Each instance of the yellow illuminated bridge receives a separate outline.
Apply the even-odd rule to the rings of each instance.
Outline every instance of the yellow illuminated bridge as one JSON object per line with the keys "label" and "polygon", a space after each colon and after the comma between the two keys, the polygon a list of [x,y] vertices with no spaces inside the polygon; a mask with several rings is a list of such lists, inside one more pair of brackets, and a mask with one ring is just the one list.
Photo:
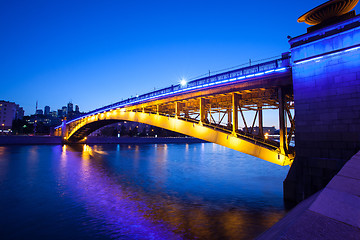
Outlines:
{"label": "yellow illuminated bridge", "polygon": [[[106,125],[121,121],[132,121],[152,125],[218,144],[262,159],[280,165],[290,165],[294,158],[294,149],[289,145],[294,132],[294,119],[292,115],[293,103],[292,77],[290,63],[290,56],[285,53],[281,58],[266,62],[198,79],[148,93],[97,109],[70,121],[63,120],[63,124],[55,129],[55,135],[62,136],[65,143],[80,142],[92,132]],[[267,109],[274,109],[278,111],[279,129],[280,127],[279,141],[268,139],[267,134],[263,129],[263,111]],[[247,119],[251,114],[251,120]],[[242,130],[238,127],[242,125]]]}

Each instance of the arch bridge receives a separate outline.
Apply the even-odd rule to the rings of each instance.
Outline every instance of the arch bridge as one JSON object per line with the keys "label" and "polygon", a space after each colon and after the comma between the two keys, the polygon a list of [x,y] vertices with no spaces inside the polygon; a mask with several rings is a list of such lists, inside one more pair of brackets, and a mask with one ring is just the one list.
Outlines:
{"label": "arch bridge", "polygon": [[[290,110],[294,108],[293,100],[292,79],[289,54],[284,54],[281,58],[194,80],[184,84],[173,85],[169,87],[124,100],[95,110],[75,119],[68,121],[63,121],[62,125],[55,128],[55,135],[62,136],[65,143],[80,142],[92,132],[106,125],[121,121],[132,121],[152,125],[218,144],[262,159],[280,165],[290,165],[294,158],[295,150],[289,145],[295,130],[295,122]],[[274,109],[278,111],[279,129],[280,127],[279,141],[268,139],[263,127],[263,112],[267,109]],[[246,111],[252,112],[250,121]],[[240,124],[245,127],[240,129]],[[289,129],[286,123],[290,123]]]}

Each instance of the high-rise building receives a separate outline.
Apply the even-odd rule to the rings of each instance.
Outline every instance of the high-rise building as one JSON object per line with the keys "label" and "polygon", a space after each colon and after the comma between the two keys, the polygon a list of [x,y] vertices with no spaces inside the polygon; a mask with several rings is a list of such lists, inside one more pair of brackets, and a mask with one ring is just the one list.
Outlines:
{"label": "high-rise building", "polygon": [[37,109],[35,114],[38,115],[43,115],[43,110],[41,109]]}
{"label": "high-rise building", "polygon": [[68,112],[67,109],[67,107],[65,106],[63,106],[62,109],[63,116],[66,116]]}
{"label": "high-rise building", "polygon": [[57,111],[53,111],[49,113],[50,116],[54,118],[58,117],[57,116]]}
{"label": "high-rise building", "polygon": [[16,114],[15,119],[23,119],[24,115],[24,111],[22,107],[20,107],[17,103],[16,108]]}
{"label": "high-rise building", "polygon": [[67,105],[68,114],[73,112],[73,105],[70,101]]}
{"label": "high-rise building", "polygon": [[79,106],[77,105],[75,105],[75,113],[79,113],[80,111],[79,110]]}
{"label": "high-rise building", "polygon": [[11,131],[13,120],[17,119],[16,118],[17,108],[21,108],[18,105],[13,102],[3,101],[5,100],[0,100],[0,132],[3,133],[7,133]]}
{"label": "high-rise building", "polygon": [[58,109],[57,112],[57,117],[62,118],[64,116],[63,111],[62,109]]}
{"label": "high-rise building", "polygon": [[44,111],[44,115],[49,115],[50,113],[50,106],[45,106]]}

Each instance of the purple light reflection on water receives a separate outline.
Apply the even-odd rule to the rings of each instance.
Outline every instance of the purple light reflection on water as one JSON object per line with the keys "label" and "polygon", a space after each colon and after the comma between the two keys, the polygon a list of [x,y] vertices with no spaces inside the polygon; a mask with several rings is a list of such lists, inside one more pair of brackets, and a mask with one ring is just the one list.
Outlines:
{"label": "purple light reflection on water", "polygon": [[5,230],[0,233],[2,239],[19,239],[23,238],[44,239],[194,239],[252,239],[274,223],[285,214],[282,198],[282,181],[289,168],[283,168],[214,144],[145,144],[143,145],[96,145],[91,147],[86,145],[64,146],[24,146],[0,147],[0,211],[5,218],[0,218],[0,224]]}
{"label": "purple light reflection on water", "polygon": [[79,171],[79,178],[76,185],[77,193],[81,201],[86,204],[86,208],[91,215],[98,219],[102,219],[107,223],[108,231],[111,232],[112,237],[128,237],[134,239],[183,239],[170,231],[168,226],[161,222],[153,222],[146,218],[146,214],[148,207],[145,203],[134,198],[134,194],[128,192],[120,186],[115,181],[104,174],[104,172],[91,165],[91,160],[102,161],[101,155],[105,153],[98,151],[94,151],[89,145],[83,145],[81,164]]}

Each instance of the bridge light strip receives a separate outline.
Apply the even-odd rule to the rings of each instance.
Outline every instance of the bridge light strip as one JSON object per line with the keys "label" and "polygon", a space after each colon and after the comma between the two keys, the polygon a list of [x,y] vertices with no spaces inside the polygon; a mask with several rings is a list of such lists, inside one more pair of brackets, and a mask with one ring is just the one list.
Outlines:
{"label": "bridge light strip", "polygon": [[338,50],[334,52],[315,57],[299,61],[294,63],[296,65],[305,63],[309,62],[314,61],[318,62],[325,57],[328,57],[338,55],[344,53],[350,52],[352,51],[359,50],[360,48],[360,46],[356,46],[356,47],[349,48],[344,50]]}
{"label": "bridge light strip", "polygon": [[[127,105],[132,104],[136,104],[156,98],[158,98],[175,94],[183,92],[187,92],[196,89],[217,85],[229,82],[234,82],[238,80],[248,79],[251,78],[259,76],[266,75],[276,72],[288,71],[287,70],[291,68],[289,67],[281,67],[283,68],[278,68],[260,72],[253,74],[244,75],[236,78],[230,78],[219,81],[214,82],[186,88],[183,88],[172,92],[166,93],[161,94],[143,99],[130,102],[114,106],[99,110],[100,111],[93,112],[87,115],[84,115],[80,117],[70,120],[68,123],[74,122],[87,117],[101,113],[103,113],[110,110],[122,108]],[[55,127],[55,129],[61,128],[61,124],[60,126]]]}

